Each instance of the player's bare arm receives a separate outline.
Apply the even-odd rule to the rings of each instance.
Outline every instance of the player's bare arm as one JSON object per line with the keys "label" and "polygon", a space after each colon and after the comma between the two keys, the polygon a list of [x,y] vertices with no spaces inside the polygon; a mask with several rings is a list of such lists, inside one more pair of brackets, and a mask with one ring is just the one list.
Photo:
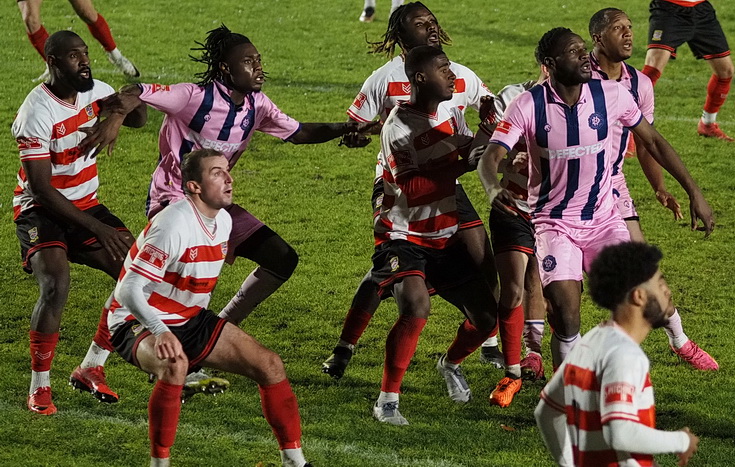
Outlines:
{"label": "player's bare arm", "polygon": [[700,219],[703,223],[703,229],[707,238],[715,228],[715,219],[711,208],[705,199],[700,189],[691,176],[673,147],[643,118],[640,123],[631,129],[654,159],[676,179],[689,196],[690,206],[691,228],[696,230]]}
{"label": "player's bare arm", "polygon": [[80,149],[87,154],[94,147],[91,157],[95,157],[107,146],[108,154],[112,153],[121,126],[127,126],[133,128],[140,128],[147,122],[147,106],[139,98],[142,90],[136,85],[127,85],[117,93],[107,97],[100,102],[102,107],[100,117],[94,126],[79,130],[87,134],[79,145]]}
{"label": "player's bare arm", "polygon": [[[379,135],[382,128],[383,122],[378,122],[379,124],[372,127],[370,131],[364,133],[352,132],[343,135],[340,144],[350,148],[359,148],[365,146],[371,142],[369,135]],[[350,124],[357,124],[362,122],[349,118],[347,122]]]}
{"label": "player's bare arm", "polygon": [[[356,133],[360,135],[370,135],[374,128],[380,127],[381,123],[377,121],[373,122],[360,122],[350,121],[343,123],[302,123],[299,131],[289,139],[289,142],[296,144],[314,144],[326,142],[339,137],[352,133]],[[364,145],[370,142],[368,137]],[[349,138],[356,138],[356,136],[352,136]]]}
{"label": "player's bare arm", "polygon": [[507,206],[514,206],[514,199],[511,193],[502,188],[498,179],[498,167],[500,162],[505,156],[507,151],[504,146],[494,143],[489,143],[479,162],[477,171],[491,205],[498,208],[506,214],[514,216],[518,214]]}
{"label": "player's bare arm", "polygon": [[674,216],[674,220],[682,220],[683,216],[680,205],[674,196],[666,189],[662,168],[645,148],[641,142],[636,141],[637,154],[637,158],[646,177],[654,192],[657,199],[661,205],[673,212]]}
{"label": "player's bare arm", "polygon": [[134,239],[128,232],[121,232],[101,222],[92,216],[80,210],[70,201],[51,185],[51,159],[22,160],[22,165],[27,177],[32,192],[36,201],[50,211],[61,217],[94,233],[98,241],[106,250],[115,261],[123,261]]}

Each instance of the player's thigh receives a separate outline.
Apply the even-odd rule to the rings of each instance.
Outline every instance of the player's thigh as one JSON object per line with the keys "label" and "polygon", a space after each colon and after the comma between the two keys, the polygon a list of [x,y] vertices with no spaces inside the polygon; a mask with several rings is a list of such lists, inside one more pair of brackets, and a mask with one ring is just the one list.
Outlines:
{"label": "player's thigh", "polygon": [[92,23],[97,22],[98,14],[91,0],[69,0],[76,14],[86,23]]}
{"label": "player's thigh", "polygon": [[401,315],[417,317],[426,319],[429,315],[430,309],[430,296],[427,288],[425,279],[421,276],[417,275],[409,275],[404,277],[392,284],[392,293],[398,306],[399,312]]}
{"label": "player's thigh", "polygon": [[720,78],[723,79],[731,78],[733,76],[735,69],[730,55],[727,56],[709,59],[707,61],[715,74]]}
{"label": "player's thigh", "polygon": [[201,363],[202,366],[209,367],[249,377],[260,384],[274,384],[283,380],[286,376],[282,360],[277,354],[264,346],[255,339],[228,321],[224,327],[213,349]]}
{"label": "player's thigh", "polygon": [[564,281],[568,280],[579,281],[583,280],[583,256],[582,251],[573,238],[574,232],[560,223],[538,223],[535,227],[536,253],[540,266],[539,271],[543,287],[554,281]]}
{"label": "player's thigh", "polygon": [[477,277],[472,280],[456,287],[443,290],[438,293],[441,297],[451,303],[461,311],[477,329],[489,330],[493,329],[496,323],[497,311],[497,306],[491,290],[486,281],[479,277]]}
{"label": "player's thigh", "polygon": [[526,319],[535,320],[541,320],[545,318],[546,314],[546,301],[543,294],[539,271],[539,266],[535,254],[528,257],[528,263],[525,275],[524,286],[524,310]]}
{"label": "player's thigh", "polygon": [[655,68],[661,72],[662,72],[668,63],[672,55],[670,51],[664,49],[656,48],[649,48],[646,53],[645,60],[645,65]]}

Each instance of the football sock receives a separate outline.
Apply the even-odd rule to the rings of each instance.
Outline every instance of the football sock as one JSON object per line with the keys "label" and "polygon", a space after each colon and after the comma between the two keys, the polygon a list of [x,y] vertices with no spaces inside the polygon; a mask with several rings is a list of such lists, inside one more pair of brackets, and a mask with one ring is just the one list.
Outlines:
{"label": "football sock", "polygon": [[499,322],[498,322],[492,332],[489,338],[484,342],[483,341],[482,347],[497,347],[498,345],[498,339],[497,335],[499,331]]}
{"label": "football sock", "polygon": [[372,314],[356,308],[350,308],[344,322],[341,335],[340,340],[352,345],[356,345],[372,318]]}
{"label": "football sock", "polygon": [[710,79],[707,88],[707,95],[703,110],[703,118],[704,123],[713,123],[716,119],[716,115],[720,108],[724,103],[729,92],[732,78],[720,78],[713,74]]}
{"label": "football sock", "polygon": [[269,270],[259,266],[247,277],[236,294],[222,310],[219,314],[219,317],[238,325],[264,300],[276,291],[286,280],[278,276]]}
{"label": "football sock", "polygon": [[391,5],[392,3],[391,9],[391,13],[401,5],[402,5],[404,0],[391,0]]}
{"label": "football sock", "polygon": [[[104,305],[93,341],[95,343],[101,348],[109,352],[113,352],[115,349],[111,342],[111,337],[108,326],[108,321],[109,309],[112,305],[113,295],[111,294]],[[102,363],[104,365],[104,359]]]}
{"label": "football sock", "polygon": [[91,368],[99,366],[104,366],[106,360],[111,353],[107,350],[102,348],[94,342],[92,342],[81,364],[80,363],[81,368]]}
{"label": "football sock", "polygon": [[688,336],[684,332],[680,315],[677,309],[675,309],[674,314],[669,318],[667,323],[664,328],[669,340],[669,344],[676,349],[679,349],[685,345],[689,340]]}
{"label": "football sock", "polygon": [[46,40],[48,39],[49,35],[46,29],[41,25],[40,29],[33,33],[29,33],[28,37],[33,46],[41,56],[45,60],[46,59],[44,49]]}
{"label": "football sock", "polygon": [[170,465],[170,458],[159,458],[151,457],[150,467],[169,467]]}
{"label": "football sock", "polygon": [[381,391],[379,397],[377,401],[377,405],[382,405],[386,403],[397,402],[399,401],[399,393],[395,392],[387,392]]}
{"label": "football sock", "polygon": [[419,337],[426,323],[427,319],[410,316],[400,315],[387,337],[385,359],[381,390],[385,392],[399,393],[402,380],[416,349]]}
{"label": "football sock", "polygon": [[297,399],[287,378],[280,382],[265,386],[259,386],[262,411],[274,434],[281,450],[301,450],[301,424]]}
{"label": "football sock", "polygon": [[551,349],[554,371],[557,369],[574,346],[580,337],[579,333],[572,336],[560,336],[553,332],[551,342]]}
{"label": "football sock", "polygon": [[459,364],[485,342],[491,330],[481,330],[472,325],[467,318],[459,327],[455,339],[448,349],[446,355],[446,360],[450,363]]}
{"label": "football sock", "polygon": [[526,320],[524,324],[523,339],[527,350],[541,355],[541,346],[545,324],[544,320]]}
{"label": "football sock", "polygon": [[520,378],[521,376],[521,369],[520,364],[515,364],[513,365],[507,365],[505,371],[506,376],[516,379]]}
{"label": "football sock", "polygon": [[499,323],[502,330],[500,334],[502,343],[502,350],[505,363],[507,367],[520,364],[521,356],[523,325],[523,320],[524,314],[522,304],[511,309],[503,306],[499,306],[498,311]]}
{"label": "football sock", "polygon": [[29,331],[30,339],[31,366],[32,372],[31,385],[29,394],[33,392],[39,387],[50,386],[50,379],[49,374],[59,336],[59,333],[43,333],[35,331]]}
{"label": "football sock", "polygon": [[102,15],[98,13],[98,17],[95,22],[87,25],[89,30],[92,35],[103,47],[105,51],[110,52],[117,48],[108,25],[108,24]]}
{"label": "football sock", "polygon": [[642,71],[642,73],[649,77],[649,78],[654,86],[655,86],[658,80],[661,76],[661,70],[660,72],[657,68],[647,65],[645,65]]}
{"label": "football sock", "polygon": [[295,449],[285,449],[280,451],[282,463],[282,467],[302,467],[306,464],[306,460],[300,447]]}
{"label": "football sock", "polygon": [[376,6],[376,0],[364,0],[364,9],[365,9],[369,7],[375,8]]}
{"label": "football sock", "polygon": [[151,458],[165,459],[170,457],[170,449],[175,440],[181,407],[181,393],[184,385],[177,385],[158,380],[155,385],[150,397],[148,405],[149,427],[149,437],[151,445]]}

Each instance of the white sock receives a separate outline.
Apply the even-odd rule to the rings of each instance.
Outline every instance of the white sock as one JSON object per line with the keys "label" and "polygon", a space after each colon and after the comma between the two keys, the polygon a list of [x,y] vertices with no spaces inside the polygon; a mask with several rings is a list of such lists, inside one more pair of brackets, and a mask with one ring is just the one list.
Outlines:
{"label": "white sock", "polygon": [[675,309],[674,314],[669,318],[668,323],[664,328],[669,340],[670,345],[676,349],[679,349],[685,345],[689,340],[688,336],[684,332],[680,315],[677,309]]}
{"label": "white sock", "polygon": [[554,333],[553,332],[551,342],[551,350],[554,370],[557,369],[574,346],[581,335],[578,333],[570,337],[561,337]]}
{"label": "white sock", "polygon": [[339,339],[337,346],[340,347],[344,347],[349,349],[349,350],[354,352],[355,345],[349,343],[344,341],[341,339]]}
{"label": "white sock", "polygon": [[543,336],[545,324],[544,320],[524,320],[523,340],[528,351],[541,355],[541,344]]}
{"label": "white sock", "polygon": [[509,376],[515,378],[520,378],[521,376],[521,369],[520,364],[517,364],[513,365],[507,366],[505,372],[506,372],[506,376]]}
{"label": "white sock", "polygon": [[480,345],[483,347],[497,347],[498,345],[498,341],[497,334],[496,336],[492,336],[487,339],[487,340]]}
{"label": "white sock", "polygon": [[115,49],[109,52],[108,51],[108,55],[111,59],[116,60],[122,58],[122,55],[118,48],[115,48]]}
{"label": "white sock", "polygon": [[702,119],[703,123],[708,124],[715,123],[716,121],[717,116],[717,112],[713,113],[708,113],[710,112],[703,111],[702,114]]}
{"label": "white sock", "polygon": [[29,395],[33,393],[37,389],[41,387],[50,387],[50,371],[44,371],[40,372],[32,371],[32,377],[29,391]]}
{"label": "white sock", "polygon": [[369,7],[375,8],[376,6],[376,0],[364,0],[364,9],[365,9]]}
{"label": "white sock", "polygon": [[377,405],[382,405],[386,403],[394,402],[398,402],[399,400],[399,393],[387,392],[385,392],[381,391],[377,402]]}
{"label": "white sock", "polygon": [[303,467],[306,463],[301,447],[295,449],[284,449],[280,451],[281,458],[283,467]]}
{"label": "white sock", "polygon": [[169,467],[170,465],[170,458],[159,458],[151,457],[150,466],[151,467]]}
{"label": "white sock", "polygon": [[403,4],[403,0],[392,0],[391,13],[396,9]]}
{"label": "white sock", "polygon": [[94,342],[92,342],[80,366],[83,368],[87,368],[100,366],[104,366],[105,363],[110,353],[108,350],[104,349]]}
{"label": "white sock", "polygon": [[459,367],[460,364],[457,363],[453,363],[447,360],[446,355],[445,353],[441,358],[440,365],[444,367],[449,369],[454,370]]}

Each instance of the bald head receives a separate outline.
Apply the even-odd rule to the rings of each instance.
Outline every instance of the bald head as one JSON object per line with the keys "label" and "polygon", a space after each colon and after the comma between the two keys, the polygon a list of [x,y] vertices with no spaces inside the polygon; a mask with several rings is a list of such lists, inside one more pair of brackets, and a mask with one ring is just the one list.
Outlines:
{"label": "bald head", "polygon": [[54,33],[47,39],[44,48],[44,53],[46,57],[53,55],[57,56],[62,54],[72,48],[80,42],[84,45],[84,41],[74,32],[66,30],[62,30]]}

